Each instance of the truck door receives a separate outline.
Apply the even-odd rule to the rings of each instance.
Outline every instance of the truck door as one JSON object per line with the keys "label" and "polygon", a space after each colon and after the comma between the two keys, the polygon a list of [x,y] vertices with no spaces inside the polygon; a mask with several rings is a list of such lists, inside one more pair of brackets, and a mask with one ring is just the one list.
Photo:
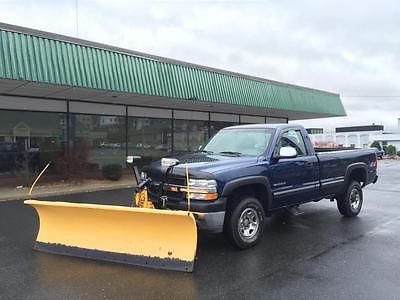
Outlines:
{"label": "truck door", "polygon": [[277,143],[274,153],[275,158],[279,153],[281,147],[289,146],[296,149],[297,156],[293,158],[282,158],[274,160],[271,166],[271,174],[272,179],[271,186],[273,194],[273,201],[272,205],[274,208],[306,202],[319,197],[319,170],[318,159],[313,153],[309,153],[300,130],[294,129],[289,129],[282,132]]}

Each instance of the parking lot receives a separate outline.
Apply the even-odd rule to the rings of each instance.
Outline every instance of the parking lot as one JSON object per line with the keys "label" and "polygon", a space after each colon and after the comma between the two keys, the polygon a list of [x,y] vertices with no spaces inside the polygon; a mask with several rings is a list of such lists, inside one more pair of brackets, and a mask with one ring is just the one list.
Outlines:
{"label": "parking lot", "polygon": [[[195,299],[200,298],[255,299],[259,298],[334,299],[398,299],[400,294],[400,234],[400,162],[379,161],[378,173],[380,177],[377,184],[366,188],[364,192],[364,207],[359,217],[352,219],[342,218],[335,205],[327,200],[302,206],[303,214],[286,218],[276,217],[268,218],[262,241],[257,247],[244,251],[233,249],[223,236],[200,234],[194,273],[184,273],[150,269],[49,254],[31,251],[38,225],[37,216],[32,208],[23,205],[22,201],[7,201],[0,203],[0,299],[7,299],[110,299],[152,299],[156,298]],[[67,201],[110,203],[125,205],[130,202],[131,190],[124,189],[80,194],[51,198]]]}

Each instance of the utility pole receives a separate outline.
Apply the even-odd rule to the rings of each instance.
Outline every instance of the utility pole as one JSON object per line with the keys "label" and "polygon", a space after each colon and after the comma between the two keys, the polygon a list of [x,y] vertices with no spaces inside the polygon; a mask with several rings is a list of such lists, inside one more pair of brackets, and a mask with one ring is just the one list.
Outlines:
{"label": "utility pole", "polygon": [[76,36],[78,39],[79,35],[79,23],[78,25],[79,19],[78,4],[78,0],[75,0],[75,4],[76,16]]}

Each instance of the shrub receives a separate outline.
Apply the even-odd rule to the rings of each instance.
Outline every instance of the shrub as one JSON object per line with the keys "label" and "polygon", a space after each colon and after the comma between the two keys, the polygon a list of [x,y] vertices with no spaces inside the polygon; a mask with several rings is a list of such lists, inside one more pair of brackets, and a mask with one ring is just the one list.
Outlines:
{"label": "shrub", "polygon": [[107,179],[111,180],[116,181],[120,179],[122,175],[122,166],[119,164],[111,164],[107,165],[104,165],[102,168],[102,173],[104,178]]}
{"label": "shrub", "polygon": [[382,150],[380,143],[378,141],[374,141],[371,145],[370,147],[375,148],[379,149],[377,150]]}
{"label": "shrub", "polygon": [[397,151],[397,156],[399,156],[400,158],[400,151]]}
{"label": "shrub", "polygon": [[396,155],[396,147],[392,145],[388,145],[386,148],[386,151],[385,151],[387,155],[392,156]]}
{"label": "shrub", "polygon": [[57,173],[61,175],[62,179],[67,179],[80,180],[84,179],[87,175],[88,168],[89,154],[90,149],[85,141],[80,141],[71,146],[70,152],[66,152],[56,159],[55,164],[56,169]]}

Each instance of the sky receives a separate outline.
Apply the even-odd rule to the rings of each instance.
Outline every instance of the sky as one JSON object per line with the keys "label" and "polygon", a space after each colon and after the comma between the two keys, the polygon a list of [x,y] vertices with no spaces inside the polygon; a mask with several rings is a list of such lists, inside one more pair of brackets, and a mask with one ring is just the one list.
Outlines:
{"label": "sky", "polygon": [[206,0],[142,1],[124,0],[1,0],[0,22],[9,23],[81,38],[129,49],[270,79],[339,93],[348,117],[309,120],[295,122],[310,127],[323,127],[329,131],[339,126],[364,125],[375,123],[384,125],[386,130],[396,130],[400,113],[400,1],[341,0],[312,1],[300,0],[296,1]]}

